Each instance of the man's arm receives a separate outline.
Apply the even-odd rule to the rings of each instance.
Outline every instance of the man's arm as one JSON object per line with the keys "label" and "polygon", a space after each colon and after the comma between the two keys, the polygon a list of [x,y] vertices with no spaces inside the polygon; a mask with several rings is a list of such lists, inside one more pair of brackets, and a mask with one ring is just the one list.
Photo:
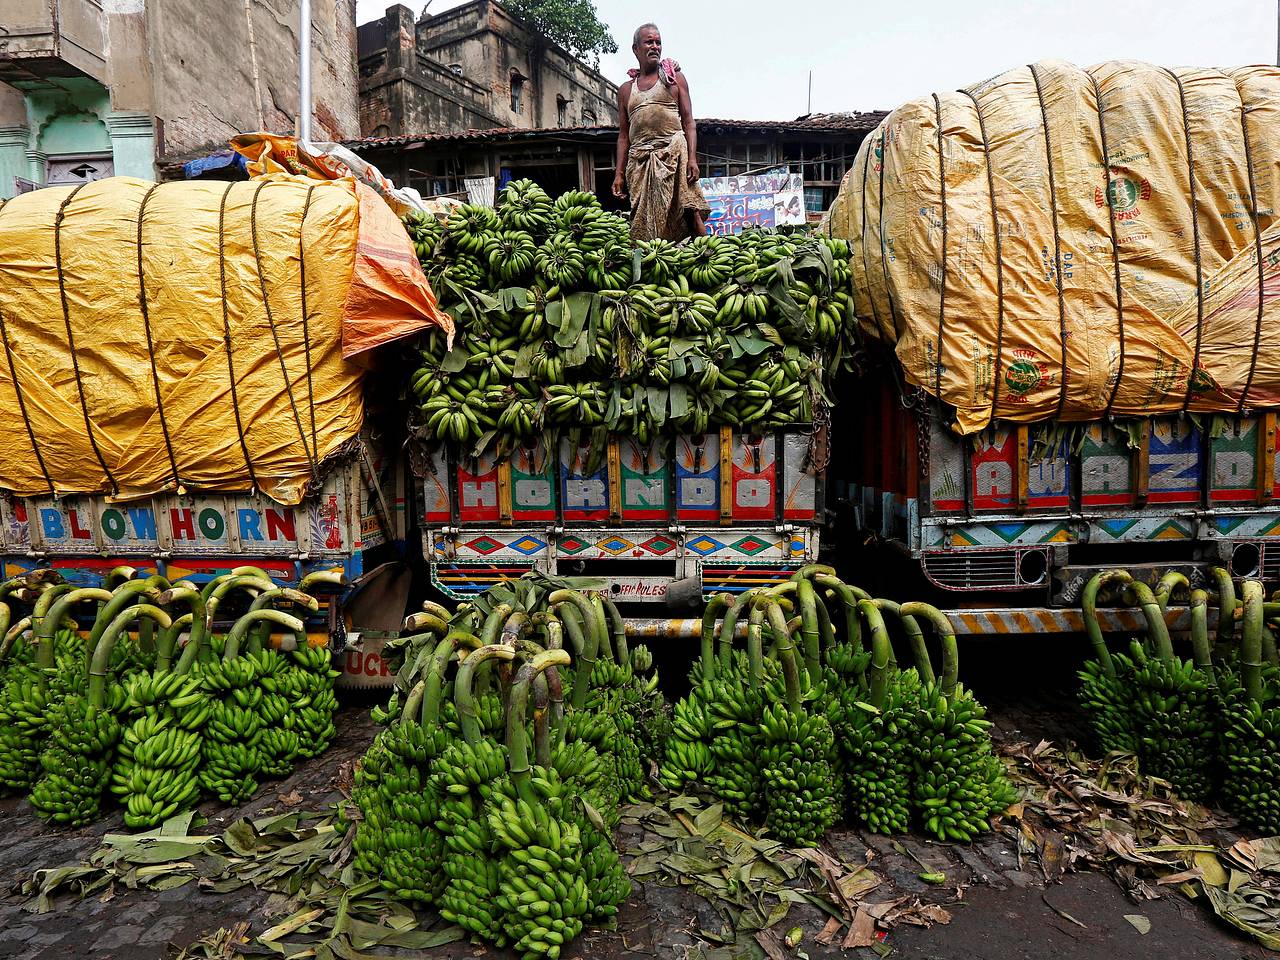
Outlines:
{"label": "man's arm", "polygon": [[697,157],[697,143],[696,124],[693,114],[688,84],[683,72],[677,72],[678,108],[688,147],[689,160],[688,171],[688,183],[693,184],[701,177]]}
{"label": "man's arm", "polygon": [[625,176],[626,160],[629,149],[629,128],[628,105],[631,83],[627,82],[619,89],[618,98],[619,131],[617,142],[615,162],[615,176],[612,187],[613,196],[622,200],[625,196]]}

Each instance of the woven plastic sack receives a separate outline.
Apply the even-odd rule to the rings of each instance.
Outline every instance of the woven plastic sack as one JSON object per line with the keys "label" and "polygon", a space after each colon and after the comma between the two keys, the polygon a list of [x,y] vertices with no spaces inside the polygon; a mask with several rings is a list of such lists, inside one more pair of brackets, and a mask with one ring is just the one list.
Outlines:
{"label": "woven plastic sack", "polygon": [[[826,230],[851,240],[857,316],[863,336],[893,346],[908,380],[955,407],[958,430],[972,434],[996,418],[1019,422],[1195,411],[1231,412],[1272,403],[1280,393],[1280,340],[1266,335],[1280,315],[1258,267],[1266,262],[1266,239],[1280,203],[1280,69],[1256,66],[1227,72],[1194,68],[1170,70],[1127,60],[1084,69],[1052,60],[1011,71],[977,86],[912,101],[892,112],[866,140],[827,217]],[[1229,310],[1217,291],[1231,277],[1238,299]]]}
{"label": "woven plastic sack", "polygon": [[374,192],[352,181],[322,181],[277,175],[240,183],[186,182],[155,184],[126,177],[29,193],[0,205],[0,401],[11,427],[0,433],[0,487],[21,496],[104,493],[124,500],[169,491],[260,491],[282,503],[296,504],[321,476],[326,460],[347,450],[362,428],[361,367],[344,358],[344,339],[351,354],[438,323],[452,330],[418,268],[406,233]]}

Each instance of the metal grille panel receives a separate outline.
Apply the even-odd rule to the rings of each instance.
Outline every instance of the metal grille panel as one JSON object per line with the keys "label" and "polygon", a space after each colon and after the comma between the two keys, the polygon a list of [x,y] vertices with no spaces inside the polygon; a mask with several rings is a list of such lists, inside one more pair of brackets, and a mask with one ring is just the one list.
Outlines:
{"label": "metal grille panel", "polygon": [[993,551],[953,551],[925,554],[922,559],[924,570],[931,582],[940,587],[952,590],[973,590],[1012,589],[1022,586],[1018,571],[1018,552],[1014,550],[997,550]]}

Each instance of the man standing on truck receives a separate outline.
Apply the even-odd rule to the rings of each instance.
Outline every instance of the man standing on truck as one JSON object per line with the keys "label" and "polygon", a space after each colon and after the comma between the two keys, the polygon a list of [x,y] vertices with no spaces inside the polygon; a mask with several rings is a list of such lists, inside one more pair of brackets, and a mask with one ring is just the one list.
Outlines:
{"label": "man standing on truck", "polygon": [[662,58],[662,40],[658,28],[650,22],[635,30],[632,48],[639,65],[619,90],[619,131],[613,194],[622,200],[629,192],[633,214],[632,235],[637,241],[658,238],[675,241],[705,233],[705,219],[711,211],[698,183],[700,175],[696,157],[696,132],[687,80],[675,61]]}

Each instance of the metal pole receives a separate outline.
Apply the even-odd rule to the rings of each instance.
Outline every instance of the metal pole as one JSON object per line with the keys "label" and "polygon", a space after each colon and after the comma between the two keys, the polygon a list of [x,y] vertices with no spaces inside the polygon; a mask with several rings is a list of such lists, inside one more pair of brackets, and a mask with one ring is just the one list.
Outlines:
{"label": "metal pole", "polygon": [[1277,48],[1276,65],[1280,67],[1280,0],[1277,0]]}
{"label": "metal pole", "polygon": [[[808,94],[806,115],[811,114],[812,112],[812,70],[810,70],[808,76]],[[1276,1],[1280,4],[1280,0]]]}
{"label": "metal pole", "polygon": [[299,139],[311,140],[312,93],[311,88],[311,49],[312,45],[311,0],[300,0],[299,47],[299,70],[300,98]]}

